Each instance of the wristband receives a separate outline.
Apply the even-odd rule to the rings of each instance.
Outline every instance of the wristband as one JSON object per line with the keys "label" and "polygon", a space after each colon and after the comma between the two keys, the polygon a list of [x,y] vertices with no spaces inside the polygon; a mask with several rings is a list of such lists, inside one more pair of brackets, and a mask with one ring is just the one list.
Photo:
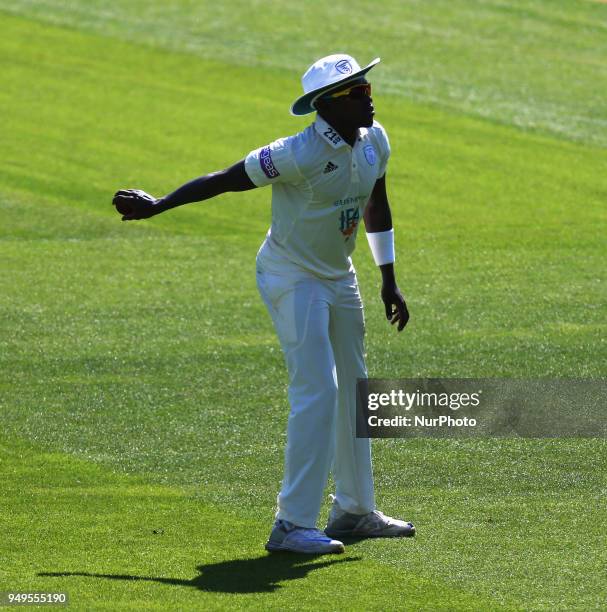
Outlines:
{"label": "wristband", "polygon": [[395,262],[394,236],[394,232],[393,228],[387,231],[368,233],[366,235],[375,262],[377,266]]}

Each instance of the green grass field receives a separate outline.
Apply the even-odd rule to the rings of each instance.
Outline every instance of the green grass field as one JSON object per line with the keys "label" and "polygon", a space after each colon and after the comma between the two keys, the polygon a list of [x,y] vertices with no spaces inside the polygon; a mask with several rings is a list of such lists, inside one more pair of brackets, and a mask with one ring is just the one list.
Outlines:
{"label": "green grass field", "polygon": [[189,0],[69,1],[0,0],[1,129],[0,182],[0,534],[0,591],[68,592],[73,609],[515,610],[600,609],[605,607],[607,444],[599,439],[376,440],[373,448],[380,509],[415,521],[416,540],[360,542],[339,557],[268,556],[263,550],[281,477],[287,413],[286,374],[277,340],[255,287],[254,258],[269,223],[269,189],[230,194],[138,223],[121,223],[110,198],[119,187],[141,187],[159,196],[195,176],[227,166],[264,142],[301,130],[309,122],[287,114],[303,71],[314,59],[334,51],[350,52],[362,63],[381,55],[382,63],[372,72],[377,117],[390,134],[392,149],[387,181],[397,235],[397,274],[413,318],[401,336],[386,324],[378,294],[380,278],[363,239],[354,255],[366,309],[369,374],[375,377],[507,377],[596,378],[607,377],[605,239],[607,188],[607,5],[590,1],[465,1],[348,3],[229,2],[219,5]]}

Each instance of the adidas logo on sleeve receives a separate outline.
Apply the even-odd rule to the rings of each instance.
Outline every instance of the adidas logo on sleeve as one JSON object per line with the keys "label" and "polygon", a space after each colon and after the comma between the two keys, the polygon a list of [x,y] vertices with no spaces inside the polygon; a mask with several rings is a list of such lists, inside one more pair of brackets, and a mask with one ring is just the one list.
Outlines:
{"label": "adidas logo on sleeve", "polygon": [[334,165],[330,160],[325,167],[323,171],[323,174],[326,174],[334,171],[339,168],[338,167],[335,163]]}

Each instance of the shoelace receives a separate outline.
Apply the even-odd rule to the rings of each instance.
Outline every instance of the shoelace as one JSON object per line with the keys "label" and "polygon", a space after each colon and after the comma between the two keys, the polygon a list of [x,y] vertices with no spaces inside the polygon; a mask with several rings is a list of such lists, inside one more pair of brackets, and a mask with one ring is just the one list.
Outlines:
{"label": "shoelace", "polygon": [[291,533],[295,531],[301,531],[306,532],[306,539],[329,539],[324,532],[316,528],[310,528],[298,527],[288,521],[282,520],[281,524],[283,528],[286,533]]}
{"label": "shoelace", "polygon": [[307,538],[312,537],[314,537],[322,539],[328,539],[328,538],[325,533],[320,530],[316,528],[298,528],[306,532],[306,534]]}

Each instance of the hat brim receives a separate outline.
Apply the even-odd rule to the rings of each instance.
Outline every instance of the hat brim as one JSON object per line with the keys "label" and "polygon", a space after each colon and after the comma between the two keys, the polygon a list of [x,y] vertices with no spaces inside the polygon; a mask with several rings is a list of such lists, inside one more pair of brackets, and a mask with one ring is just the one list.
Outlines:
{"label": "hat brim", "polygon": [[317,110],[312,106],[312,102],[317,98],[327,92],[340,87],[350,82],[359,78],[367,73],[373,67],[381,61],[378,56],[364,68],[357,72],[348,76],[343,79],[330,84],[326,86],[309,92],[300,97],[292,104],[290,112],[295,116],[300,116],[308,114]]}

